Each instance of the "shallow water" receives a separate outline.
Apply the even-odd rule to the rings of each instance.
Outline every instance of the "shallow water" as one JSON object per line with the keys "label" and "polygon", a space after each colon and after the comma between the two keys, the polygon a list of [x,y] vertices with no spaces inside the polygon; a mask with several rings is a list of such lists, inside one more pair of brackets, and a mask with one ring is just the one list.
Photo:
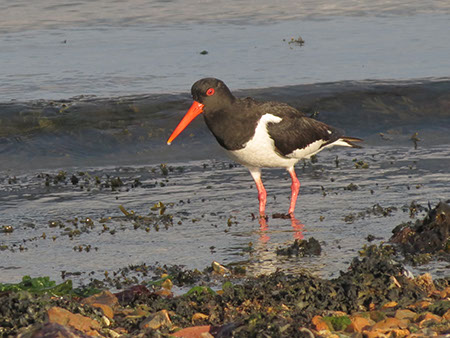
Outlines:
{"label": "shallow water", "polygon": [[[449,16],[438,13],[411,16],[383,17],[357,17],[351,16],[324,18],[320,20],[303,19],[274,21],[262,24],[250,24],[243,22],[232,24],[211,22],[199,24],[181,22],[162,27],[151,23],[146,25],[102,27],[81,26],[38,29],[21,32],[11,32],[0,35],[0,101],[43,99],[55,100],[81,95],[95,95],[103,97],[155,93],[187,93],[194,82],[202,77],[213,76],[222,79],[234,90],[349,80],[434,78],[449,76],[450,62]],[[289,44],[290,40],[301,36],[305,41],[304,45]],[[200,54],[206,49],[207,55]]]}
{"label": "shallow water", "polygon": [[[267,229],[261,227],[250,215],[257,212],[256,192],[250,176],[244,167],[230,165],[228,161],[211,161],[172,163],[175,169],[166,176],[162,175],[159,168],[144,166],[82,169],[92,176],[119,176],[126,185],[114,192],[110,189],[91,186],[91,191],[66,183],[45,187],[44,180],[38,177],[38,171],[17,176],[16,183],[6,184],[7,178],[3,176],[0,201],[3,206],[2,224],[13,224],[15,231],[9,235],[2,234],[2,241],[10,248],[2,252],[2,282],[19,280],[23,274],[48,275],[58,280],[62,271],[83,273],[74,280],[87,280],[89,272],[98,277],[109,271],[131,264],[175,263],[201,269],[215,260],[225,264],[243,264],[250,274],[270,273],[278,268],[293,272],[304,270],[326,277],[336,276],[339,270],[344,270],[371,233],[377,237],[375,243],[388,240],[394,227],[402,222],[411,220],[408,207],[414,201],[425,206],[450,197],[449,173],[449,146],[413,149],[376,146],[361,150],[327,151],[320,155],[319,162],[297,170],[302,184],[296,215],[303,227],[293,227],[290,220],[269,219]],[[266,170],[264,179],[268,193],[268,213],[286,212],[290,193],[288,175],[281,170]],[[139,215],[146,215],[158,200],[168,205],[166,213],[173,214],[174,225],[167,228],[161,225],[158,232],[152,227],[148,233],[142,228],[134,229],[133,222],[126,220],[119,209],[120,205]],[[308,258],[287,258],[275,255],[276,248],[291,243],[297,238],[314,237],[322,243],[323,252],[321,256]],[[90,217],[94,225],[89,231],[71,239],[59,228],[50,228],[49,221],[67,221],[76,217],[80,220]],[[433,264],[420,268],[442,278],[448,271],[443,264]],[[375,215],[370,212],[375,204],[396,209],[388,216]],[[355,169],[353,158],[369,163],[370,169]],[[73,250],[81,245],[93,247],[89,252]],[[143,185],[134,189],[130,185],[137,177]],[[344,190],[351,182],[359,186],[356,191]],[[356,216],[352,222],[343,220],[350,213]],[[335,164],[335,155],[339,155],[339,168]],[[106,217],[114,217],[105,223],[100,222]],[[108,226],[108,231],[104,232],[103,223]]]}
{"label": "shallow water", "polygon": [[[78,273],[72,277],[77,284],[131,264],[184,264],[188,269],[208,267],[212,261],[245,266],[250,276],[280,270],[295,272],[306,270],[322,277],[333,277],[348,266],[370,234],[376,237],[375,243],[388,240],[395,225],[411,220],[409,207],[413,201],[425,206],[450,198],[450,70],[449,1],[389,1],[291,2],[254,2],[140,1],[115,2],[81,1],[73,3],[49,0],[41,2],[15,1],[0,4],[4,18],[0,25],[0,227],[12,225],[13,233],[0,233],[0,282],[17,282],[26,274],[60,280],[62,271]],[[229,162],[199,117],[169,148],[164,142],[190,104],[189,86],[204,75],[223,78],[237,96],[286,102],[327,123],[345,130],[348,135],[365,139],[364,149],[335,149],[318,154],[318,163],[300,162],[296,169],[302,185],[294,221],[268,218],[268,227],[263,227],[251,216],[258,211],[256,188],[246,169]],[[264,170],[263,177],[269,196],[267,210],[269,215],[287,211],[290,194],[289,176],[282,170]],[[290,245],[296,238],[314,237],[321,242],[323,251],[320,257],[290,258],[275,255],[277,247]],[[448,276],[448,266],[437,262],[413,269],[414,273],[429,271],[436,277]],[[159,209],[149,210],[160,201],[166,205],[165,214],[173,215],[173,226],[159,218]],[[129,212],[148,217],[130,221],[119,208]],[[386,217],[373,211],[376,204],[391,210]],[[306,41],[302,47],[288,42],[299,35]],[[369,169],[356,169],[354,160],[368,163]],[[112,190],[111,182],[119,176],[123,184]],[[410,137],[418,132],[417,150]],[[345,190],[351,182],[359,187],[355,190]],[[72,174],[80,181],[72,185]]]}

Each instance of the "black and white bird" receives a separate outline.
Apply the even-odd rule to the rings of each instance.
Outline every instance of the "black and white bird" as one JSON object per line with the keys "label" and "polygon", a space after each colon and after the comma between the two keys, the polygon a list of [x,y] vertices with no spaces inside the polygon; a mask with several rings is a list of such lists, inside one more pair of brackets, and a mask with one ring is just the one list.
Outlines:
{"label": "black and white bird", "polygon": [[196,82],[192,87],[191,91],[194,102],[167,141],[169,145],[187,126],[195,117],[202,113],[208,127],[219,143],[232,159],[248,168],[255,182],[258,191],[259,207],[260,216],[265,217],[266,192],[261,179],[261,168],[268,167],[277,167],[286,168],[292,179],[289,214],[293,216],[300,186],[294,168],[295,164],[301,159],[308,158],[326,148],[333,146],[360,147],[353,142],[363,141],[357,138],[343,136],[338,130],[319,121],[308,117],[296,109],[286,104],[278,102],[259,102],[251,98],[240,99],[235,97],[223,81],[215,78],[205,78]]}

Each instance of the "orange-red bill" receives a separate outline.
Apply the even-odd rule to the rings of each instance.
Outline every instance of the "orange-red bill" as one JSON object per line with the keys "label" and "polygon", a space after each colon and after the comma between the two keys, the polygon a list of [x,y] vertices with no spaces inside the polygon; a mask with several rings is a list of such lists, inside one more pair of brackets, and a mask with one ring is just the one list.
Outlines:
{"label": "orange-red bill", "polygon": [[169,146],[173,140],[196,118],[199,114],[203,112],[203,108],[204,106],[203,104],[196,101],[195,100],[183,118],[177,126],[169,138],[167,142]]}

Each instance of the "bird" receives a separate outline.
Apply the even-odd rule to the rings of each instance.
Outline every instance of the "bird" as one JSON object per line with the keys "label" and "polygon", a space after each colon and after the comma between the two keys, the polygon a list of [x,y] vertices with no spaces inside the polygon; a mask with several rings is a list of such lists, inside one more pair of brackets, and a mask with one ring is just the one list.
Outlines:
{"label": "bird", "polygon": [[309,158],[326,148],[339,146],[362,148],[354,142],[361,142],[359,138],[343,136],[339,130],[319,121],[309,117],[295,108],[287,104],[274,101],[258,101],[248,97],[244,98],[238,98],[234,96],[224,82],[215,78],[203,78],[194,83],[191,89],[193,103],[167,140],[168,146],[198,115],[202,114],[207,126],[218,142],[225,150],[229,157],[247,168],[255,182],[258,193],[260,218],[267,217],[265,213],[267,194],[261,178],[261,168],[285,168],[290,175],[292,181],[291,188],[291,196],[288,214],[293,217],[300,186],[294,167],[299,160]]}

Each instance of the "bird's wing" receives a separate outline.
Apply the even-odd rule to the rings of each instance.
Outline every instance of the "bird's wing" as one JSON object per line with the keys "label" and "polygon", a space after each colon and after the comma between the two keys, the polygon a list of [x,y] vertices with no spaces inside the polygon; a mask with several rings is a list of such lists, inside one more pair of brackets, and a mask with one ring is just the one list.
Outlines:
{"label": "bird's wing", "polygon": [[[312,154],[325,146],[338,140],[342,135],[338,130],[327,125],[319,121],[306,117],[297,117],[293,118],[285,115],[279,123],[269,123],[267,128],[270,136],[273,140],[277,151],[282,155],[287,157],[297,150],[305,149],[309,149],[305,156],[307,156],[309,151]],[[308,148],[311,144],[312,146]]]}
{"label": "bird's wing", "polygon": [[272,114],[278,116],[282,118],[286,117],[289,118],[297,118],[305,116],[304,113],[287,104],[279,102],[271,101],[260,103],[258,105],[258,109],[261,113],[261,115],[268,114]]}

